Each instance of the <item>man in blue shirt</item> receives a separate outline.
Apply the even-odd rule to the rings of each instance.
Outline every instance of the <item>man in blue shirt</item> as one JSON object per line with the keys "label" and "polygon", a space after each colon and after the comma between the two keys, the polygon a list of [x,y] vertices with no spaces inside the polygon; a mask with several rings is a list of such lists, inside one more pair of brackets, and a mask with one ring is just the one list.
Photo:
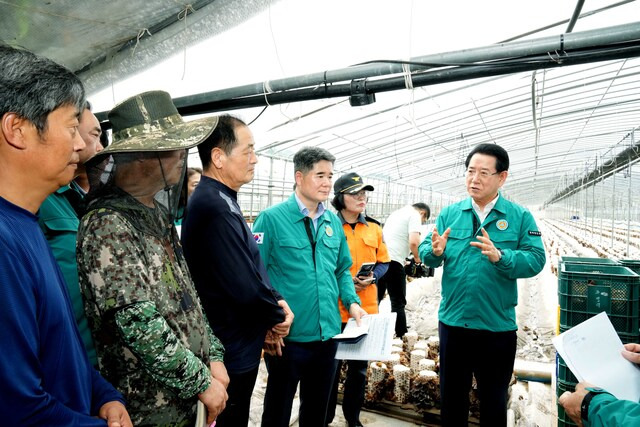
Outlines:
{"label": "man in blue shirt", "polygon": [[122,397],[93,367],[89,361],[78,330],[62,275],[38,225],[36,213],[47,196],[73,179],[79,160],[78,153],[85,145],[78,132],[78,119],[84,104],[84,89],[79,79],[62,66],[28,52],[0,45],[0,183],[0,293],[4,307],[0,312],[0,341],[3,346],[0,356],[0,412],[3,426],[91,426],[130,427],[131,422]]}
{"label": "man in blue shirt", "polygon": [[278,341],[287,335],[293,318],[287,304],[272,287],[253,235],[244,218],[237,200],[237,194],[241,187],[252,180],[257,159],[254,149],[254,138],[248,126],[239,119],[228,115],[219,116],[218,124],[213,132],[198,148],[204,171],[199,183],[189,201],[187,213],[182,226],[182,241],[185,257],[212,328],[225,347],[224,361],[230,381],[227,390],[229,397],[226,408],[217,418],[217,427],[240,427],[248,424],[251,397],[257,376],[262,349],[268,330]]}

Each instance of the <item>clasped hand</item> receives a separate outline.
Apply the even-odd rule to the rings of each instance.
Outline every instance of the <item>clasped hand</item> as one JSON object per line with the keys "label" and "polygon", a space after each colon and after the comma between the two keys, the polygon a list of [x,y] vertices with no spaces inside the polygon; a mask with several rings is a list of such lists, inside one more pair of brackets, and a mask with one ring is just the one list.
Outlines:
{"label": "clasped hand", "polygon": [[268,354],[273,356],[277,355],[282,357],[282,347],[285,346],[283,338],[287,336],[289,333],[291,325],[294,319],[294,315],[288,304],[285,300],[279,300],[278,303],[283,309],[285,313],[285,320],[282,322],[272,327],[267,333],[263,347],[264,351]]}

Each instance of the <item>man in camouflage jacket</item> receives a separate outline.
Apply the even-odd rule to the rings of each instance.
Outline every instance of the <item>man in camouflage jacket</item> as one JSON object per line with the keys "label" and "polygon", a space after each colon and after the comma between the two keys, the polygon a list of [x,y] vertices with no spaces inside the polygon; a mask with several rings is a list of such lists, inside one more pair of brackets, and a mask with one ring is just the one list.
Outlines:
{"label": "man in camouflage jacket", "polygon": [[[208,410],[210,423],[225,407],[228,378],[223,363],[223,347],[208,325],[182,253],[170,213],[171,204],[163,205],[157,195],[179,186],[184,173],[185,150],[205,139],[216,126],[216,117],[183,124],[168,94],[161,92],[148,92],[133,97],[114,108],[108,116],[114,128],[112,144],[89,163],[101,172],[110,171],[106,182],[92,183],[87,214],[83,217],[78,234],[77,252],[80,281],[87,314],[96,345],[100,370],[124,395],[129,405],[132,420],[135,426],[193,425],[196,417],[196,404],[200,399]],[[106,170],[110,155],[114,163]]]}

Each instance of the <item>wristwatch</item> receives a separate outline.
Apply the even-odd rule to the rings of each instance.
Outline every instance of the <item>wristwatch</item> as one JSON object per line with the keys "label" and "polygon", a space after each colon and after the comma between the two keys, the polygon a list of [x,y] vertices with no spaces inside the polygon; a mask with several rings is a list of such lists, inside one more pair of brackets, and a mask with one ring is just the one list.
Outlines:
{"label": "wristwatch", "polygon": [[589,406],[594,396],[600,392],[604,391],[603,389],[596,387],[589,387],[585,389],[589,391],[584,397],[581,404],[581,417],[584,421],[588,421]]}
{"label": "wristwatch", "polygon": [[496,264],[501,261],[501,260],[504,255],[504,251],[500,248],[496,247],[496,248],[500,254],[499,259],[495,262]]}

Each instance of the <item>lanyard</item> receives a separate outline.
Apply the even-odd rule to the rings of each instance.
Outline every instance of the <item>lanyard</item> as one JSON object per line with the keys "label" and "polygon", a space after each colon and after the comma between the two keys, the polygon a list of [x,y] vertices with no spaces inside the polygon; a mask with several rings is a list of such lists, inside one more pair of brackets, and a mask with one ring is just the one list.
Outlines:
{"label": "lanyard", "polygon": [[315,253],[316,244],[311,227],[311,218],[305,215],[304,220],[305,226],[308,238],[312,248],[313,259],[314,263],[314,267],[316,266],[316,262]]}

